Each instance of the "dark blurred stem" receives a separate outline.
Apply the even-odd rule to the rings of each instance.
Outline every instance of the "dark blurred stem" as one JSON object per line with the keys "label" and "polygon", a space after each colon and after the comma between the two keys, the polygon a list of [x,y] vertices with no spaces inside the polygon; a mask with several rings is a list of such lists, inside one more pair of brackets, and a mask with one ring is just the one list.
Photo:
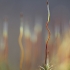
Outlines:
{"label": "dark blurred stem", "polygon": [[47,62],[47,45],[46,43],[45,54],[45,66]]}

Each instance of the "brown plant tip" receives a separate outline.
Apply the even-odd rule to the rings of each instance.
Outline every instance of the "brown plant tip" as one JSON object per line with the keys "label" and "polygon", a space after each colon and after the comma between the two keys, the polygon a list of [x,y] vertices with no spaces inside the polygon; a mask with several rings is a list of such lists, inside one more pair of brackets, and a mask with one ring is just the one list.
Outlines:
{"label": "brown plant tip", "polygon": [[23,17],[23,13],[20,13],[20,17]]}
{"label": "brown plant tip", "polygon": [[5,19],[4,17],[4,21],[8,21],[8,20],[7,16]]}
{"label": "brown plant tip", "polygon": [[47,4],[48,6],[48,2],[47,0]]}

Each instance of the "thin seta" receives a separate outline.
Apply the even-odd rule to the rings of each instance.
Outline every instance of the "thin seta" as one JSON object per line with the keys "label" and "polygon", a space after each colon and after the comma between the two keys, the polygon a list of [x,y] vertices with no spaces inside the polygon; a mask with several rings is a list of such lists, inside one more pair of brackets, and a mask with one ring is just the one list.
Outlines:
{"label": "thin seta", "polygon": [[52,64],[50,67],[49,60],[49,52],[47,48],[48,48],[48,43],[50,39],[50,35],[51,35],[50,31],[48,27],[48,24],[50,20],[50,12],[48,0],[47,1],[47,7],[48,15],[48,19],[46,23],[46,28],[48,32],[48,37],[46,43],[45,56],[45,62],[43,66],[39,66],[40,68],[40,70],[51,70],[53,66]]}

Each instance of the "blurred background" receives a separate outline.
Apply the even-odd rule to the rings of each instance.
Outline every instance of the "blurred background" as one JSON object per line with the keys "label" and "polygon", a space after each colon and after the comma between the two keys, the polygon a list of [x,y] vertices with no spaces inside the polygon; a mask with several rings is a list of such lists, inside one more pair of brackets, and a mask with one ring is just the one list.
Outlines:
{"label": "blurred background", "polygon": [[[21,40],[23,47],[23,66],[23,70],[38,70],[40,65],[44,64],[45,54],[45,47],[48,34],[47,30],[46,29],[47,13],[47,9],[46,0],[0,0],[0,70],[20,70],[20,61],[21,51],[20,46],[18,40],[20,35],[21,38],[22,36]],[[49,54],[50,65],[53,65],[53,69],[51,70],[70,70],[70,0],[47,0],[49,1],[50,11],[51,14],[50,19],[49,28],[51,32],[51,37],[48,45],[48,49],[50,53]]]}

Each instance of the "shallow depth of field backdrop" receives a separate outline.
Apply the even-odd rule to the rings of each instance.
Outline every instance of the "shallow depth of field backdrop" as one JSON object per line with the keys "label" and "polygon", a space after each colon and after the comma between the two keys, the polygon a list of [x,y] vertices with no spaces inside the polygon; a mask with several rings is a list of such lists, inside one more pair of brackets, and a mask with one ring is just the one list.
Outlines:
{"label": "shallow depth of field backdrop", "polygon": [[[46,28],[47,14],[47,9],[46,0],[0,0],[0,58],[4,56],[1,55],[5,55],[2,53],[4,52],[3,37],[4,21],[5,23],[4,19],[7,18],[8,27],[6,28],[8,31],[8,42],[7,40],[8,46],[8,63],[10,70],[19,70],[20,56],[20,49],[18,41],[20,25],[20,14],[22,11],[23,15],[23,33],[23,40],[22,42],[24,50],[23,65],[23,70],[37,70],[39,66],[43,64],[44,63],[45,53],[45,45],[48,33],[47,32]],[[51,32],[51,36],[48,47],[50,53],[49,54],[50,64],[53,65],[53,70],[70,70],[68,69],[70,66],[69,67],[70,55],[70,0],[48,0],[49,2],[51,17],[50,15],[50,20],[49,27]],[[1,68],[3,67],[4,69],[5,65],[0,62]],[[4,70],[3,68],[2,70]]]}

